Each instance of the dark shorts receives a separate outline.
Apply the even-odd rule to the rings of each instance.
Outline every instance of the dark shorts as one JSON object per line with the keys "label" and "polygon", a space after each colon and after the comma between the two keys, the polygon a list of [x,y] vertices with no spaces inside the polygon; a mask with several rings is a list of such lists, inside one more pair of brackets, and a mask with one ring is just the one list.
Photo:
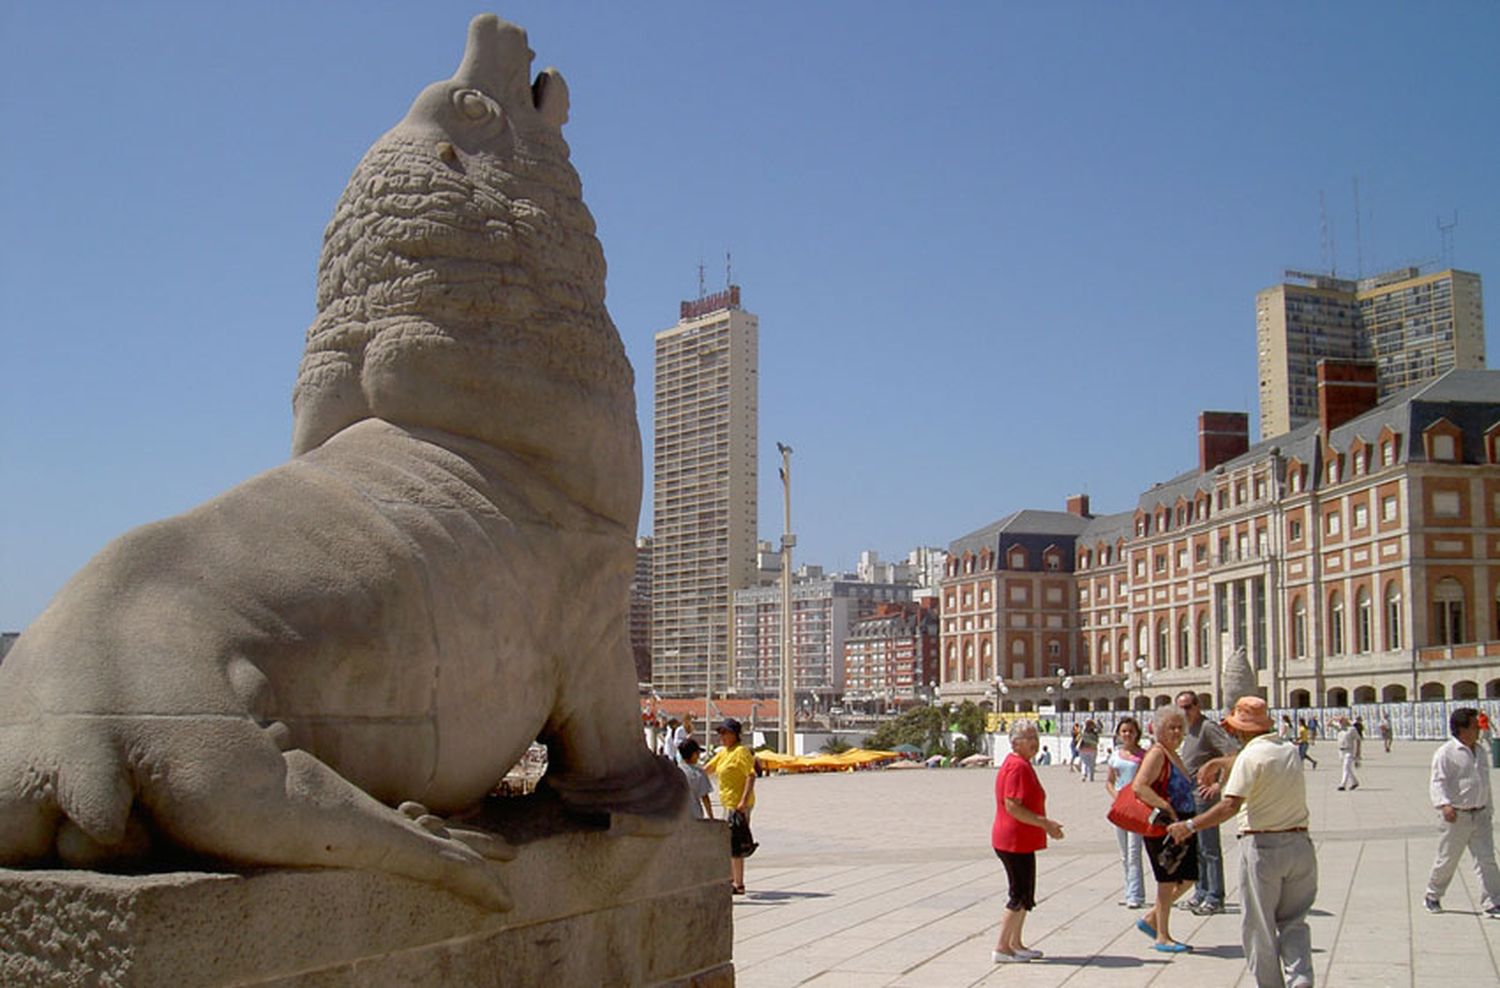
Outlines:
{"label": "dark shorts", "polygon": [[731,843],[731,857],[736,858],[744,858],[750,856],[757,849],[758,845],[753,839],[746,814],[738,811],[731,811],[726,818],[730,829]]}
{"label": "dark shorts", "polygon": [[[1171,843],[1166,837],[1148,837],[1143,838],[1155,880],[1159,883],[1190,881],[1197,882],[1198,876],[1197,840],[1191,839],[1180,845]],[[1162,860],[1165,855],[1169,859],[1166,865]],[[1174,863],[1174,867],[1167,866]]]}
{"label": "dark shorts", "polygon": [[1006,908],[1013,911],[1031,910],[1035,908],[1036,852],[1009,852],[995,849],[995,854],[1003,862],[1009,882],[1009,897]]}

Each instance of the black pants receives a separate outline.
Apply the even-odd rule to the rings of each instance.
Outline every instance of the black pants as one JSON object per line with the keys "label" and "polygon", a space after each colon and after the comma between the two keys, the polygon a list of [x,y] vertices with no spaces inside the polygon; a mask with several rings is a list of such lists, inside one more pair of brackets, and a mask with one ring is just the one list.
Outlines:
{"label": "black pants", "polygon": [[1035,852],[1009,852],[996,849],[995,853],[1001,860],[1005,868],[1009,883],[1009,897],[1006,908],[1014,911],[1025,910],[1029,911],[1035,908],[1036,860]]}

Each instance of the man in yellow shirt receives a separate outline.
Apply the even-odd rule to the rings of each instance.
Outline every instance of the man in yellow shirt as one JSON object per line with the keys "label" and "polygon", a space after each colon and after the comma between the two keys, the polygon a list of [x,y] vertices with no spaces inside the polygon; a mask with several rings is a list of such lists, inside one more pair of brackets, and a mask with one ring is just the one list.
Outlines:
{"label": "man in yellow shirt", "polygon": [[[1219,803],[1194,817],[1168,826],[1168,836],[1179,844],[1191,838],[1195,831],[1238,817],[1242,911],[1242,942],[1249,970],[1260,988],[1313,988],[1310,932],[1306,919],[1317,893],[1317,862],[1308,831],[1308,813],[1301,757],[1292,742],[1275,734],[1264,699],[1249,696],[1240,698],[1223,724],[1240,739],[1242,750],[1234,757]],[[1225,758],[1205,765],[1205,771],[1220,771]]]}
{"label": "man in yellow shirt", "polygon": [[720,802],[730,827],[731,841],[731,883],[734,894],[744,894],[744,858],[753,853],[757,846],[751,834],[749,820],[754,803],[755,766],[753,753],[741,743],[742,726],[735,718],[726,718],[717,729],[720,746],[703,770],[717,778]]}

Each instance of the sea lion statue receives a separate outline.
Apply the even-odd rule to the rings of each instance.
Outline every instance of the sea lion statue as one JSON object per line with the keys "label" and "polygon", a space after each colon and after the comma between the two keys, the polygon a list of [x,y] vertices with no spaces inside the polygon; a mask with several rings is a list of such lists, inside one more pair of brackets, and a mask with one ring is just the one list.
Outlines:
{"label": "sea lion statue", "polygon": [[572,809],[617,812],[660,832],[686,805],[680,772],[645,749],[628,637],[628,592],[641,490],[641,451],[630,366],[604,304],[605,261],[560,129],[568,117],[568,89],[554,69],[530,79],[531,52],[522,29],[487,14],[473,20],[458,73],[427,88],[359,163],[325,232],[316,309],[294,391],[294,458],[181,515],[125,533],[70,579],[0,665],[0,865],[112,866],[174,847],[239,866],[333,866],[380,870],[438,884],[495,909],[510,904],[496,861],[512,853],[502,840],[442,820],[481,801],[535,739],[550,749],[546,784]]}

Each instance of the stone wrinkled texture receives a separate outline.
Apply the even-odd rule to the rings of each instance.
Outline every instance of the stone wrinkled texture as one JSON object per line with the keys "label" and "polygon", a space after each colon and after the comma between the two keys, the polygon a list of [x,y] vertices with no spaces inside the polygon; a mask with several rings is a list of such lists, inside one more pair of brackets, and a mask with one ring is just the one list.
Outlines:
{"label": "stone wrinkled texture", "polygon": [[1231,709],[1237,699],[1247,696],[1260,696],[1257,673],[1250,662],[1245,649],[1241,647],[1234,650],[1224,657],[1221,672],[1222,707],[1226,710]]}
{"label": "stone wrinkled texture", "polygon": [[[453,78],[429,86],[357,167],[327,229],[318,280],[318,307],[294,392],[294,458],[183,515],[137,529],[109,545],[67,584],[0,665],[0,865],[149,868],[182,853],[238,866],[365,868],[439,885],[489,909],[509,909],[520,891],[502,878],[512,847],[482,829],[445,826],[442,818],[479,802],[536,738],[549,746],[548,786],[572,811],[629,813],[616,832],[668,832],[686,804],[680,772],[646,750],[638,726],[626,607],[642,481],[631,369],[604,305],[604,259],[560,130],[568,115],[568,89],[553,69],[531,80],[531,53],[522,30],[487,14],[472,22],[463,61]],[[101,958],[116,940],[106,911],[94,925]],[[94,899],[80,892],[65,908],[88,910]]]}
{"label": "stone wrinkled texture", "polygon": [[622,838],[577,828],[525,844],[507,870],[514,885],[527,891],[509,913],[494,913],[412,880],[367,871],[274,869],[241,874],[183,872],[131,877],[76,871],[0,871],[0,983],[7,985],[199,986],[231,984],[299,988],[362,988],[367,985],[643,985],[715,988],[733,985],[727,831],[722,823],[693,821],[664,838]]}

